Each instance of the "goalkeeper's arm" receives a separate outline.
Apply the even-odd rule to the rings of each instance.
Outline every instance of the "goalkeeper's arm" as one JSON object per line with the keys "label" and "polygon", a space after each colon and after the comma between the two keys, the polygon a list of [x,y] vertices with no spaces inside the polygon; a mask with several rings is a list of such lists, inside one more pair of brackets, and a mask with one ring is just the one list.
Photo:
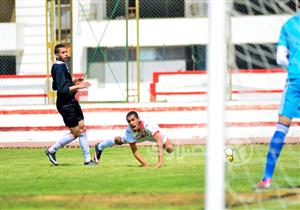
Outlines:
{"label": "goalkeeper's arm", "polygon": [[288,49],[284,46],[280,45],[277,47],[276,60],[277,64],[282,66],[286,68],[287,68],[289,64],[288,55]]}

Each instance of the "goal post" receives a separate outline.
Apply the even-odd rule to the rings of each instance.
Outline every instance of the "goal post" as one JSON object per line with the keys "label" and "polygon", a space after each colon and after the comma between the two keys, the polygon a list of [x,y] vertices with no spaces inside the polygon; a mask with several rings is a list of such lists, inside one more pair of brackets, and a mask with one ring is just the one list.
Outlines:
{"label": "goal post", "polygon": [[224,182],[225,178],[224,161],[223,151],[224,145],[225,127],[224,129],[225,122],[224,118],[225,98],[227,88],[226,87],[226,38],[226,11],[225,0],[214,0],[209,1],[208,24],[208,35],[209,39],[208,44],[207,58],[208,72],[208,131],[206,149],[206,167],[205,196],[206,194],[205,203],[205,209],[225,209],[224,192],[225,186]]}

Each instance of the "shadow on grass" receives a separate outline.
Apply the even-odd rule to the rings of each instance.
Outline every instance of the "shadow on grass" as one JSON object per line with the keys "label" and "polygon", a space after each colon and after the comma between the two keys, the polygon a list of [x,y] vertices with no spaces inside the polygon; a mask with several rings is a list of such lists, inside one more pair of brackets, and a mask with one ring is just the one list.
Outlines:
{"label": "shadow on grass", "polygon": [[78,165],[66,163],[62,163],[57,165],[49,164],[49,167],[56,167],[54,168],[59,167],[67,167],[74,166],[78,166]]}
{"label": "shadow on grass", "polygon": [[300,190],[300,185],[298,186],[293,186],[285,185],[287,186],[284,185],[282,186],[275,186],[270,189],[272,189],[276,190],[277,189],[296,189]]}
{"label": "shadow on grass", "polygon": [[2,196],[4,210],[5,209],[56,209],[71,210],[76,209],[80,210],[93,209],[109,209],[113,210],[120,209],[128,209],[132,210],[149,209],[202,209],[204,196],[203,194],[193,193],[120,193],[118,194],[97,194],[67,195],[55,195],[11,196]]}
{"label": "shadow on grass", "polygon": [[232,193],[228,192],[226,195],[226,207],[231,208],[233,208],[241,206],[248,206],[264,202],[273,200],[284,199],[288,202],[291,201],[295,201],[299,200],[300,196],[300,186],[275,186],[277,187],[272,187],[268,189],[256,189],[251,193]]}

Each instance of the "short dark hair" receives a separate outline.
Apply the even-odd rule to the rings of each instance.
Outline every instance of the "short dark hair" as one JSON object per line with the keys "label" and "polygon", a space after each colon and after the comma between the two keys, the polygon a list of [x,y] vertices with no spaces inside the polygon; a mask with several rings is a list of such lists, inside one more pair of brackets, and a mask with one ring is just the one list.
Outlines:
{"label": "short dark hair", "polygon": [[65,48],[67,47],[63,44],[57,44],[54,49],[54,54],[58,54],[60,48]]}
{"label": "short dark hair", "polygon": [[133,115],[137,118],[139,118],[138,113],[135,111],[132,111],[128,112],[126,116],[126,121],[128,117]]}

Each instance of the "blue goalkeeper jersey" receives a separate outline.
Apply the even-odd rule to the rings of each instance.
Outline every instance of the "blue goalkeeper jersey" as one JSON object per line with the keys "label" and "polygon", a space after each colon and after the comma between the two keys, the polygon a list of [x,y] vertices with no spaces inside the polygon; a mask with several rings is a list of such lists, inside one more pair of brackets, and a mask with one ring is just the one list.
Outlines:
{"label": "blue goalkeeper jersey", "polygon": [[300,12],[299,12],[294,16],[287,20],[283,26],[282,26],[280,35],[278,43],[278,45],[285,46],[288,50],[289,51],[288,58],[289,62],[288,69],[288,77],[289,79],[293,79],[300,78]]}

